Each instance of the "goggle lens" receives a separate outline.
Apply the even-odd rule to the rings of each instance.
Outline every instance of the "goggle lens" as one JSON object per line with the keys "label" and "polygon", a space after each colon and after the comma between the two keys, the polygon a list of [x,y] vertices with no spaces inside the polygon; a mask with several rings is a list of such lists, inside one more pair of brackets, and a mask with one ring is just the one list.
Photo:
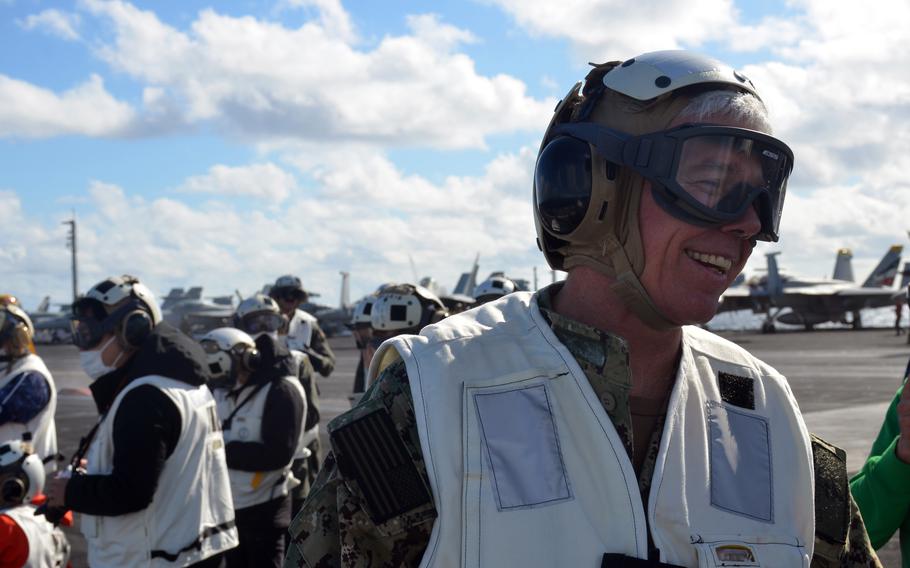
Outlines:
{"label": "goggle lens", "polygon": [[245,316],[242,320],[243,330],[251,335],[266,332],[274,332],[279,330],[282,326],[284,322],[283,318],[279,314],[271,313],[258,313]]}
{"label": "goggle lens", "polygon": [[785,189],[786,175],[789,171],[788,157],[767,144],[750,138],[734,136],[699,136],[683,140],[675,180],[686,193],[702,205],[722,213],[739,213],[760,194],[776,195]]}

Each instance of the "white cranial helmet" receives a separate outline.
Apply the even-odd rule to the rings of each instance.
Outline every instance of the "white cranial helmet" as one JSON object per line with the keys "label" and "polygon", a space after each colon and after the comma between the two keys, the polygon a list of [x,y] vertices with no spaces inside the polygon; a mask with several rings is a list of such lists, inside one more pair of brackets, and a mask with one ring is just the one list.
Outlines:
{"label": "white cranial helmet", "polygon": [[515,283],[510,279],[504,276],[495,275],[482,282],[474,289],[473,294],[474,298],[478,300],[488,300],[503,296],[510,293],[514,292],[516,289]]}
{"label": "white cranial helmet", "polygon": [[351,325],[363,325],[361,324],[371,325],[371,315],[374,304],[377,300],[376,296],[371,295],[365,297],[358,301],[354,308],[351,321]]}
{"label": "white cranial helmet", "polygon": [[447,314],[445,306],[437,296],[425,288],[409,284],[400,284],[385,288],[377,297],[371,311],[371,324],[375,331],[416,332],[427,325],[442,320]]}
{"label": "white cranial helmet", "polygon": [[45,481],[45,471],[41,459],[33,451],[30,442],[23,440],[11,440],[0,443],[0,507],[7,507],[29,502],[43,490]]}
{"label": "white cranial helmet", "polygon": [[281,313],[277,302],[272,297],[258,293],[241,302],[234,315],[234,326],[255,337],[263,333],[277,332],[285,324],[286,319]]}
{"label": "white cranial helmet", "polygon": [[210,331],[200,339],[200,343],[205,351],[209,367],[210,374],[213,379],[225,377],[229,375],[236,360],[251,370],[258,355],[254,340],[246,333],[236,328],[222,327]]}

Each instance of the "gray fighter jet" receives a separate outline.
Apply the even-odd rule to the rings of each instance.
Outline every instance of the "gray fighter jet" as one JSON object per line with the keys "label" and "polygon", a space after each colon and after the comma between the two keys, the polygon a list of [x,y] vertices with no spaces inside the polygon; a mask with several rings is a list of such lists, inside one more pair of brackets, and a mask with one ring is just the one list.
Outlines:
{"label": "gray fighter jet", "polygon": [[719,311],[750,309],[755,313],[763,313],[767,315],[762,327],[762,332],[774,332],[776,322],[792,325],[801,325],[808,330],[821,323],[829,322],[850,323],[855,330],[862,327],[860,311],[865,308],[873,308],[893,305],[895,291],[892,286],[900,264],[902,245],[893,245],[861,286],[852,281],[853,276],[850,251],[845,249],[838,252],[833,279],[819,280],[807,280],[783,274],[779,271],[776,258],[779,252],[767,254],[767,274],[749,281],[743,286],[730,287],[722,296]]}

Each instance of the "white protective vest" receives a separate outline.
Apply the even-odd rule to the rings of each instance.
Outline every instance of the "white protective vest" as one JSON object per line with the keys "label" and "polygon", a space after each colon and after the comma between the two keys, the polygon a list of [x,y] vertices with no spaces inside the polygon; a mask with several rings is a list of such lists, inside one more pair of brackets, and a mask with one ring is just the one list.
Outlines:
{"label": "white protective vest", "polygon": [[[311,345],[314,327],[318,324],[318,319],[304,310],[297,309],[289,322],[287,335],[279,336],[284,340],[285,344],[295,357],[309,357],[303,350]],[[319,437],[319,425],[317,424],[303,433],[302,440],[294,459],[301,459],[309,456],[311,451],[306,448]],[[305,424],[306,415],[302,418]],[[316,380],[315,375],[312,380]]]}
{"label": "white protective vest", "polygon": [[301,309],[297,309],[288,324],[288,332],[285,338],[288,349],[302,351],[304,347],[309,347],[311,343],[314,328],[318,321],[316,317]]}
{"label": "white protective vest", "polygon": [[[609,417],[573,356],[553,333],[530,293],[517,293],[425,328],[420,336],[400,336],[385,343],[374,357],[370,373],[373,378],[397,354],[406,361],[422,449],[438,515],[421,566],[448,567],[549,566],[598,567],[607,551],[647,559],[648,528],[663,562],[689,567],[733,566],[808,567],[814,544],[813,461],[808,434],[791,391],[782,375],[734,344],[696,327],[683,327],[683,347],[645,512],[633,467]],[[720,372],[754,381],[754,411],[722,402],[717,383]]]}
{"label": "white protective vest", "polygon": [[[270,501],[287,495],[289,487],[291,462],[279,470],[250,472],[233,469],[229,469],[230,482],[235,511]],[[262,443],[261,429],[263,416],[269,410],[266,406],[266,399],[273,385],[271,382],[259,390],[249,402],[244,403],[233,417],[230,429],[223,430],[222,434],[226,444],[233,441]],[[219,419],[223,421],[254,391],[255,385],[244,386],[237,398],[228,396],[230,389],[215,389],[215,395]],[[288,376],[281,379],[292,385],[300,395],[304,403],[304,415],[306,411],[306,397],[297,378]]]}
{"label": "white protective vest", "polygon": [[[0,375],[0,390],[15,377],[26,372],[35,372],[40,374],[46,379],[50,393],[49,401],[46,407],[27,423],[10,423],[0,424],[0,441],[9,440],[19,440],[24,432],[32,432],[32,444],[37,455],[43,459],[57,454],[57,443],[55,423],[54,419],[57,399],[55,384],[49,371],[41,358],[34,354],[30,354],[14,362],[9,372],[4,375]],[[50,473],[56,470],[56,460],[52,459],[45,463],[45,472]],[[15,390],[6,398],[11,399],[17,395]],[[7,400],[0,400],[0,407],[7,403]]]}
{"label": "white protective vest", "polygon": [[194,386],[166,377],[151,375],[134,380],[121,391],[104,417],[87,453],[87,474],[110,474],[113,469],[113,424],[119,405],[126,394],[139,386],[149,384],[158,388],[172,400],[180,412],[182,428],[178,442],[160,474],[152,501],[146,509],[133,513],[109,517],[81,514],[81,529],[87,540],[89,565],[93,568],[156,567],[177,567],[189,565],[236,546],[238,542],[223,441],[214,400],[207,386]]}
{"label": "white protective vest", "polygon": [[11,518],[27,536],[29,552],[27,560],[22,568],[62,568],[66,566],[70,556],[70,546],[62,530],[46,520],[45,516],[34,514],[36,507],[32,505],[20,505],[20,506],[0,511],[0,515],[5,515]]}

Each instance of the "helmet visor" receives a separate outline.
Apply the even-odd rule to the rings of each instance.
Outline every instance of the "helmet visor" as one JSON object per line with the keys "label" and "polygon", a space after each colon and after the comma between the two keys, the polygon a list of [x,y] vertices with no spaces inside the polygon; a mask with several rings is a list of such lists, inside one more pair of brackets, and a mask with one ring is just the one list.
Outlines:
{"label": "helmet visor", "polygon": [[285,320],[281,315],[273,312],[260,312],[245,315],[241,320],[241,329],[250,335],[266,332],[277,332],[283,325]]}

